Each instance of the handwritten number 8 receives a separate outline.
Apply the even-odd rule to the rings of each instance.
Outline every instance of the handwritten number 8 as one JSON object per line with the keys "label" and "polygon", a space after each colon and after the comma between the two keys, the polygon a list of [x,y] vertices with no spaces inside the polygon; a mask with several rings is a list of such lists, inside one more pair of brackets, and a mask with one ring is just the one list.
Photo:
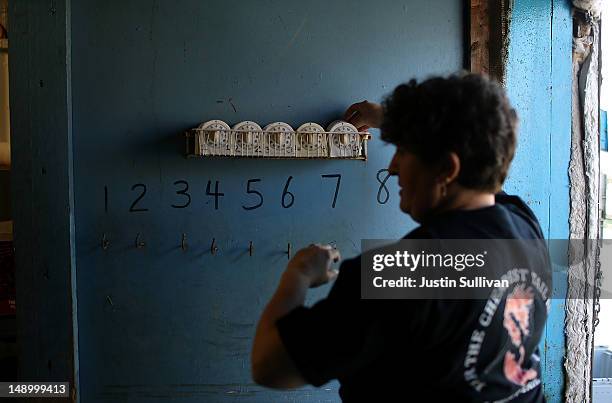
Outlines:
{"label": "handwritten number 8", "polygon": [[[385,204],[388,202],[390,195],[389,191],[386,186],[386,183],[390,176],[388,169],[382,169],[378,171],[376,176],[378,181],[380,184],[377,195],[377,200],[379,204]],[[381,179],[380,175],[384,172],[386,172],[386,176],[382,179]],[[381,198],[383,190],[385,193],[384,198]]]}

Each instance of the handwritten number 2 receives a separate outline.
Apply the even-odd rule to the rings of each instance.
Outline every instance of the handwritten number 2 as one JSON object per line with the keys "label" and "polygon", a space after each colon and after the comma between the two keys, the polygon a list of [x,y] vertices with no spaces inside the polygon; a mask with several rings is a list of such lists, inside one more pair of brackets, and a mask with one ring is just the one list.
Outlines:
{"label": "handwritten number 2", "polygon": [[148,209],[146,208],[136,208],[136,206],[141,199],[143,198],[146,193],[146,185],[142,184],[136,184],[132,186],[131,190],[133,191],[137,188],[142,188],[142,192],[140,195],[132,204],[129,211],[132,212],[141,212],[148,211]]}

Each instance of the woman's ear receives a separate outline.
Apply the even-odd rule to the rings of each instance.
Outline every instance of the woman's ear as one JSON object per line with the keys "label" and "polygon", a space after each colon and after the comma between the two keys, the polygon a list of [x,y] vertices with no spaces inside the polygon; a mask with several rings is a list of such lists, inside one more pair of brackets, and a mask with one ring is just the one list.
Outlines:
{"label": "woman's ear", "polygon": [[459,157],[456,152],[450,151],[442,161],[440,168],[439,179],[443,182],[447,184],[452,182],[458,177],[461,167],[461,162]]}

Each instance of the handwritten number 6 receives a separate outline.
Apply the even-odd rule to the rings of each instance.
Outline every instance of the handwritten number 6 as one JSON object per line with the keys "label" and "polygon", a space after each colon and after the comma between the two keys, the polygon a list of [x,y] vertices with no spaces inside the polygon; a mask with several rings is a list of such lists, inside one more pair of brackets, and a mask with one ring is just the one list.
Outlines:
{"label": "handwritten number 6", "polygon": [[[294,195],[290,192],[288,190],[289,185],[291,181],[294,178],[291,176],[289,176],[284,188],[282,196],[281,204],[283,208],[290,208],[294,203]],[[286,203],[286,197],[290,195],[290,203]]]}

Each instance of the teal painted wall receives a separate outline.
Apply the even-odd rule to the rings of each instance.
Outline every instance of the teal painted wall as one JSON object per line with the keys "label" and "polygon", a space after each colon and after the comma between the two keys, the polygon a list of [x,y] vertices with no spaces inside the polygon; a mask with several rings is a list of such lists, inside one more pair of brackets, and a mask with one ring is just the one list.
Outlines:
{"label": "teal painted wall", "polygon": [[[369,161],[334,161],[185,160],[180,132],[214,117],[232,123],[249,119],[262,123],[284,121],[296,126],[308,120],[325,124],[338,117],[350,103],[367,98],[377,100],[407,79],[451,72],[463,67],[463,1],[346,1],[162,1],[136,0],[117,2],[88,0],[72,2],[72,76],[78,317],[81,401],[85,402],[156,401],[309,402],[338,401],[337,384],[282,393],[255,386],[250,377],[249,353],[257,319],[274,288],[287,261],[285,251],[290,241],[294,251],[315,241],[335,241],[346,258],[359,253],[361,238],[399,238],[413,228],[413,222],[398,210],[398,188],[393,178],[379,196],[387,203],[379,205],[377,172],[387,166],[394,148],[375,139],[369,146]],[[264,195],[264,206],[247,212],[242,207],[256,204],[257,198],[246,193],[247,179],[261,178],[253,187]],[[289,190],[296,198],[290,209],[280,206],[283,189],[289,176],[293,177]],[[335,181],[321,178],[322,174],[343,174],[336,207],[331,207]],[[175,181],[188,181],[192,204],[182,209],[171,207],[186,203],[188,198],[176,193],[185,187]],[[205,192],[209,179],[224,194],[217,203]],[[143,250],[134,247],[137,232],[148,245]],[[187,233],[188,252],[179,249],[181,233]],[[100,246],[103,232],[112,244],[106,252]],[[327,293],[328,287],[311,294],[309,303]],[[209,251],[214,237],[220,252],[212,257]],[[248,241],[254,241],[255,255],[248,257]],[[128,210],[144,190],[146,194],[134,205],[135,213]],[[105,209],[105,186],[109,192]]]}
{"label": "teal painted wall", "polygon": [[[72,58],[66,71],[71,79],[71,95],[51,99],[56,103],[67,99],[72,108],[74,180],[61,187],[63,191],[73,185],[77,277],[80,393],[82,402],[153,401],[337,401],[336,384],[292,392],[271,392],[251,384],[248,357],[255,322],[283,267],[287,241],[297,247],[315,241],[335,241],[346,257],[358,253],[360,238],[400,237],[414,225],[397,210],[397,189],[392,180],[387,185],[390,197],[385,205],[378,204],[376,171],[385,167],[393,149],[373,140],[369,162],[184,160],[179,132],[209,118],[221,118],[233,123],[248,118],[264,123],[281,119],[295,125],[305,121],[327,122],[337,117],[348,103],[366,98],[379,99],[405,79],[449,72],[462,67],[461,1],[445,0],[433,5],[426,0],[397,2],[339,2],[133,1],[113,3],[89,0],[72,3],[70,12]],[[571,22],[569,5],[566,1],[516,0],[512,22],[507,87],[522,120],[520,144],[506,189],[522,196],[533,208],[550,238],[567,238],[571,60]],[[44,28],[62,26],[66,23],[39,0],[35,11],[13,11],[20,34],[11,38],[18,53],[11,67],[25,91],[11,98],[18,101],[36,91],[44,92],[54,80],[46,77],[44,52],[57,53],[44,39],[27,36],[31,26],[19,16],[31,13],[46,18]],[[563,301],[554,301],[543,345],[545,390],[551,402],[562,401]],[[244,192],[249,178],[259,178],[266,205],[249,213],[241,207],[254,201]],[[58,120],[46,111],[45,122],[22,107],[12,121],[25,127]],[[330,207],[334,184],[322,180],[321,174],[343,174],[336,209]],[[280,206],[281,193],[289,175],[296,203],[288,210]],[[221,198],[217,210],[205,187],[208,181],[220,181]],[[183,210],[171,206],[185,203],[178,180],[188,181],[191,204]],[[48,192],[35,198],[35,207],[61,198]],[[179,247],[181,233],[187,233],[190,249],[184,253]],[[214,257],[207,252],[214,236],[221,251]],[[140,251],[133,246],[138,232],[148,244]],[[554,280],[561,293],[565,288],[565,277],[561,271]],[[105,253],[99,246],[104,232],[112,245]],[[255,257],[249,258],[246,251],[249,239],[255,241]],[[62,283],[53,291],[63,297],[69,285]],[[41,102],[36,111],[50,110],[50,102]],[[73,345],[62,342],[57,351],[71,350]],[[328,291],[323,289],[311,296],[310,303]],[[18,46],[34,40],[31,49]],[[148,192],[134,205],[143,188]]]}
{"label": "teal painted wall", "polygon": [[[569,235],[569,183],[568,172],[571,137],[572,19],[570,1],[540,0],[516,0],[514,4],[510,29],[510,43],[507,67],[507,87],[511,100],[518,111],[521,119],[519,146],[506,187],[507,191],[517,193],[523,197],[538,216],[544,231],[550,239],[567,239]],[[564,332],[565,311],[563,299],[555,298],[552,302],[544,340],[541,346],[543,357],[543,382],[548,402],[563,402],[563,361],[565,345]],[[553,277],[554,294],[558,297],[566,295],[567,273],[565,267],[555,266]]]}

